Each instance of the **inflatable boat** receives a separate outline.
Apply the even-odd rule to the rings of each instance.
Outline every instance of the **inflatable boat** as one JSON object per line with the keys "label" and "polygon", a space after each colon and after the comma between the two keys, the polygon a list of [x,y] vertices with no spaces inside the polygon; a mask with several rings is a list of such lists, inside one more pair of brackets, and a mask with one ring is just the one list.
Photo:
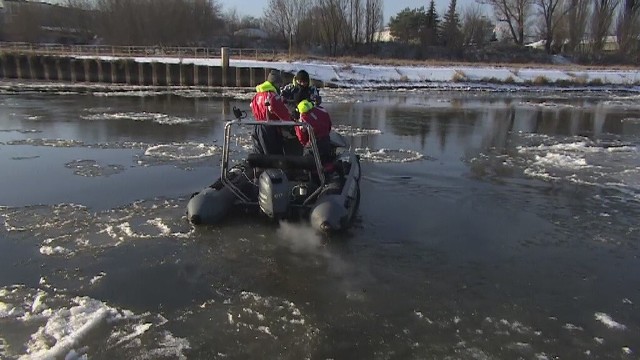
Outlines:
{"label": "inflatable boat", "polygon": [[[224,141],[221,160],[221,176],[215,183],[192,195],[187,205],[187,218],[193,225],[214,225],[223,223],[231,214],[245,214],[252,211],[275,220],[308,220],[314,229],[326,233],[344,230],[350,227],[358,210],[360,199],[360,182],[361,171],[359,158],[341,135],[333,131],[330,136],[331,142],[331,159],[321,162],[316,139],[310,126],[301,122],[263,122],[244,120],[246,113],[234,108],[236,119],[226,123],[224,129]],[[256,153],[249,153],[245,159],[231,166],[230,153],[231,140],[240,127],[244,128],[257,126],[280,127],[302,126],[306,128],[310,139],[310,154],[302,155],[291,155]],[[247,210],[238,212],[233,210]]]}

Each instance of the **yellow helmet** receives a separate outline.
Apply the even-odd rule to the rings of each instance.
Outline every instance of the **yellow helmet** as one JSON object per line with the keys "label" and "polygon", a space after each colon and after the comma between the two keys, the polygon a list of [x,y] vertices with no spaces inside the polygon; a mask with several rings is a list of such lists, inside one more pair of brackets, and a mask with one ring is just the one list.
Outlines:
{"label": "yellow helmet", "polygon": [[297,106],[298,112],[301,114],[305,113],[309,111],[314,107],[313,103],[307,100],[302,100]]}

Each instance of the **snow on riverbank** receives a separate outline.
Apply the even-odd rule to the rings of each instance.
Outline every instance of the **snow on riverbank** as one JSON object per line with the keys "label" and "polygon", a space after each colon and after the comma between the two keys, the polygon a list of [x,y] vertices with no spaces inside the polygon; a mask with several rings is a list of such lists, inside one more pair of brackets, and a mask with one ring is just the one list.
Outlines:
{"label": "snow on riverbank", "polygon": [[[456,65],[448,66],[404,66],[351,64],[322,62],[299,62],[244,60],[230,59],[230,66],[278,69],[292,74],[303,68],[309,72],[312,78],[337,87],[429,87],[436,83],[466,83],[556,85],[614,85],[640,88],[640,69],[631,69],[601,70],[576,68],[572,69],[566,65],[563,69],[520,65],[490,66]],[[221,66],[221,59],[150,57],[136,57],[134,61],[143,63],[147,62],[192,64],[203,66]],[[117,58],[100,57],[105,60],[112,60]]]}

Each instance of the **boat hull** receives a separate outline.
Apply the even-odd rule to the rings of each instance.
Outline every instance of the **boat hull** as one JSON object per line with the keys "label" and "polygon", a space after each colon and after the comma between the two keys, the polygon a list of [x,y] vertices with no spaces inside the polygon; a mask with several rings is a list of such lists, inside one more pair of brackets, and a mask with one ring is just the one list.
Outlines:
{"label": "boat hull", "polygon": [[235,201],[235,196],[231,190],[225,187],[218,189],[212,187],[208,187],[192,196],[187,205],[187,216],[190,222],[195,225],[213,225],[218,224],[223,221],[226,216],[230,211]]}
{"label": "boat hull", "polygon": [[[187,216],[190,222],[195,225],[214,225],[222,223],[234,207],[259,208],[261,213],[273,219],[292,218],[296,215],[304,214],[304,218],[308,219],[314,229],[325,233],[340,231],[348,228],[352,223],[359,205],[360,199],[359,181],[360,177],[360,166],[358,157],[354,155],[337,163],[343,168],[331,175],[331,179],[318,195],[316,200],[308,204],[301,202],[287,202],[294,198],[304,184],[288,181],[281,169],[264,169],[256,178],[258,191],[251,195],[249,202],[240,201],[236,196],[233,191],[219,181],[192,196],[187,205]],[[253,169],[244,168],[244,175],[235,179],[242,179],[241,187],[247,194],[249,189],[253,187],[250,183],[244,182],[248,175],[254,173]],[[310,191],[315,188],[309,187]]]}

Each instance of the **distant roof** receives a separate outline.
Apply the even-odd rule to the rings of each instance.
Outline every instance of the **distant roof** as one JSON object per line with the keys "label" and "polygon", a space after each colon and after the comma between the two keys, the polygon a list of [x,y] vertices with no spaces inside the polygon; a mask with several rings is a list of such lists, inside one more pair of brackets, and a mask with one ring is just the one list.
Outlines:
{"label": "distant roof", "polygon": [[257,28],[243,28],[245,29],[241,29],[234,32],[234,36],[239,36],[251,38],[267,39],[270,36],[265,31]]}
{"label": "distant roof", "polygon": [[542,39],[544,40],[541,40],[531,43],[524,45],[527,47],[535,48],[536,49],[540,49],[544,48],[546,44],[546,40]]}

